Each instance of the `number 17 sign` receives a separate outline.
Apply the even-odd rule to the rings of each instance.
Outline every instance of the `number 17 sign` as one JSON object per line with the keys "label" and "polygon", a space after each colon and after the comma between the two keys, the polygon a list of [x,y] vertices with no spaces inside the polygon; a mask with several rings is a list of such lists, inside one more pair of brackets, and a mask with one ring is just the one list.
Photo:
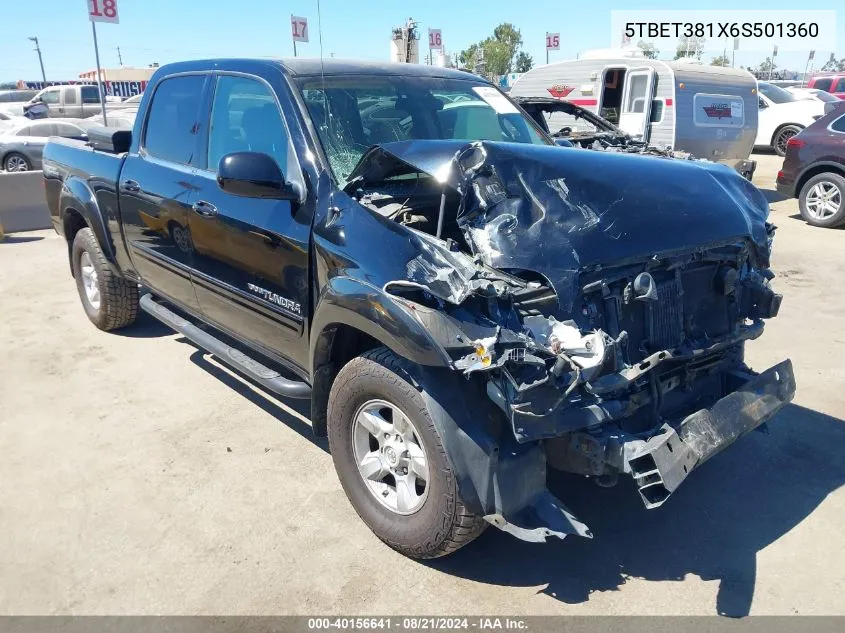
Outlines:
{"label": "number 17 sign", "polygon": [[307,19],[302,17],[292,16],[291,17],[291,22],[292,38],[294,42],[309,42]]}
{"label": "number 17 sign", "polygon": [[117,0],[88,0],[88,7],[89,21],[94,22],[98,22],[119,23]]}

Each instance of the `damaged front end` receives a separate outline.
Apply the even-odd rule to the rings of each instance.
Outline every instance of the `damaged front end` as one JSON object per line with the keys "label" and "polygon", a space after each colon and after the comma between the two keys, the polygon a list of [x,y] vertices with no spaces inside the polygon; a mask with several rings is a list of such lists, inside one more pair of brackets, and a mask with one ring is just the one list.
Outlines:
{"label": "damaged front end", "polygon": [[[769,254],[774,227],[766,222],[768,207],[760,192],[728,168],[714,165],[559,151],[555,148],[494,143],[406,142],[374,147],[354,171],[350,189],[361,204],[410,228],[421,253],[407,264],[406,278],[387,281],[383,289],[415,316],[442,348],[454,370],[482,388],[507,422],[515,448],[542,447],[548,465],[611,483],[622,473],[634,477],[646,507],[660,506],[692,470],[744,434],[760,426],[794,397],[795,384],[789,360],[757,375],[744,364],[744,343],[762,335],[763,320],[777,315],[781,297],[770,288]],[[482,506],[489,522],[526,540],[543,540],[547,535],[590,534],[545,487],[544,475],[534,477],[532,491],[522,488],[516,504],[501,500]],[[519,478],[522,473],[502,460],[498,475]],[[408,190],[409,173],[417,179]]]}

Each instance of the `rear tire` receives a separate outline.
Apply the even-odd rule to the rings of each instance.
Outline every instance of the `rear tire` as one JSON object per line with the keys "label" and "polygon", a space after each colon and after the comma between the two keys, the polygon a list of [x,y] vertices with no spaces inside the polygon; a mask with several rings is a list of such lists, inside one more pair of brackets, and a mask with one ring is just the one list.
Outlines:
{"label": "rear tire", "polygon": [[825,172],[812,177],[804,184],[799,195],[799,206],[801,214],[805,221],[814,226],[830,228],[845,224],[845,177],[833,172]]}
{"label": "rear tire", "polygon": [[32,165],[29,159],[25,156],[16,152],[12,152],[4,157],[3,162],[3,168],[8,172],[20,172],[29,171],[32,169]]}
{"label": "rear tire", "polygon": [[93,324],[101,330],[108,331],[127,326],[137,319],[139,304],[139,294],[138,285],[115,274],[110,268],[92,230],[86,227],[76,232],[71,251],[71,263],[79,294],[86,314]]}
{"label": "rear tire", "polygon": [[[437,398],[438,384],[414,386],[408,380],[411,364],[383,346],[354,359],[342,368],[334,382],[329,397],[327,423],[330,449],[339,479],[354,509],[375,534],[390,547],[409,557],[424,559],[450,554],[477,537],[487,525],[483,518],[471,512],[460,497],[456,478],[446,454],[446,450],[421,392]],[[416,472],[425,472],[425,479],[416,478],[416,487],[405,504],[399,503],[403,469],[406,478]],[[425,463],[421,468],[412,461],[402,468],[402,455],[414,456],[414,451],[401,452],[406,447],[414,444]],[[370,459],[379,458],[376,474],[364,478],[362,452]],[[400,422],[408,431],[395,452],[390,452],[397,444],[391,442],[401,434],[393,434],[403,416],[411,423]],[[395,457],[399,457],[396,470],[391,465]],[[374,434],[369,431],[374,423],[379,430]]]}
{"label": "rear tire", "polygon": [[772,139],[772,147],[777,155],[783,157],[786,153],[786,147],[789,139],[801,132],[803,128],[797,125],[786,125],[776,131]]}

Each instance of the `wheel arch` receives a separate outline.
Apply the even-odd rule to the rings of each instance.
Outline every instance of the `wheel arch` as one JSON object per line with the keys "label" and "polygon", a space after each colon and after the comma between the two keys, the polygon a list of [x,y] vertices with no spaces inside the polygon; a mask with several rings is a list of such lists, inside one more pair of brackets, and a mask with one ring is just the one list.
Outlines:
{"label": "wheel arch", "polygon": [[816,163],[806,168],[799,176],[796,180],[795,189],[795,196],[800,197],[801,191],[809,180],[814,177],[823,173],[833,172],[845,178],[845,166],[835,163],[827,162]]}
{"label": "wheel arch", "polygon": [[327,282],[321,293],[311,326],[311,343],[310,350],[312,385],[312,422],[315,435],[324,436],[329,392],[337,372],[351,359],[377,347],[385,346],[398,355],[418,365],[434,367],[450,367],[450,360],[447,354],[420,322],[382,290],[348,277],[335,277]]}
{"label": "wheel arch", "polygon": [[800,123],[794,122],[786,122],[778,125],[773,132],[769,142],[770,146],[774,148],[775,140],[778,135],[784,128],[792,126],[799,128],[802,132],[807,126]]}
{"label": "wheel arch", "polygon": [[75,177],[70,177],[65,182],[59,202],[59,209],[61,209],[61,220],[68,246],[68,253],[70,254],[75,236],[83,228],[91,228],[97,240],[109,266],[117,275],[121,274],[116,262],[113,242],[107,229],[105,220],[93,193],[86,183]]}

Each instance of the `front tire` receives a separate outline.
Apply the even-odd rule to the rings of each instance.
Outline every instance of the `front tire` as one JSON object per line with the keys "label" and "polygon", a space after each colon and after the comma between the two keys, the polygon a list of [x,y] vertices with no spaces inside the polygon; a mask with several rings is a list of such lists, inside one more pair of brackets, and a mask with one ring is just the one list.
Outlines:
{"label": "front tire", "polygon": [[799,195],[799,206],[802,217],[811,225],[826,228],[831,228],[845,224],[845,178],[837,173],[825,172],[812,177],[804,184]]}
{"label": "front tire", "polygon": [[79,294],[86,314],[93,324],[101,330],[108,331],[127,326],[134,322],[138,316],[139,300],[138,285],[115,274],[110,268],[91,228],[83,228],[76,233],[71,250],[71,263]]}
{"label": "front tire", "polygon": [[[339,479],[356,512],[378,537],[392,548],[409,557],[425,559],[450,554],[477,537],[487,525],[483,518],[471,512],[460,497],[457,482],[440,436],[420,390],[408,381],[410,363],[385,348],[378,348],[352,360],[341,369],[333,384],[329,398],[327,422],[330,450]],[[422,385],[422,390],[436,399],[438,384]]]}
{"label": "front tire", "polygon": [[772,146],[776,154],[782,157],[785,156],[788,141],[794,136],[801,132],[803,128],[796,125],[787,125],[777,130],[772,139]]}

